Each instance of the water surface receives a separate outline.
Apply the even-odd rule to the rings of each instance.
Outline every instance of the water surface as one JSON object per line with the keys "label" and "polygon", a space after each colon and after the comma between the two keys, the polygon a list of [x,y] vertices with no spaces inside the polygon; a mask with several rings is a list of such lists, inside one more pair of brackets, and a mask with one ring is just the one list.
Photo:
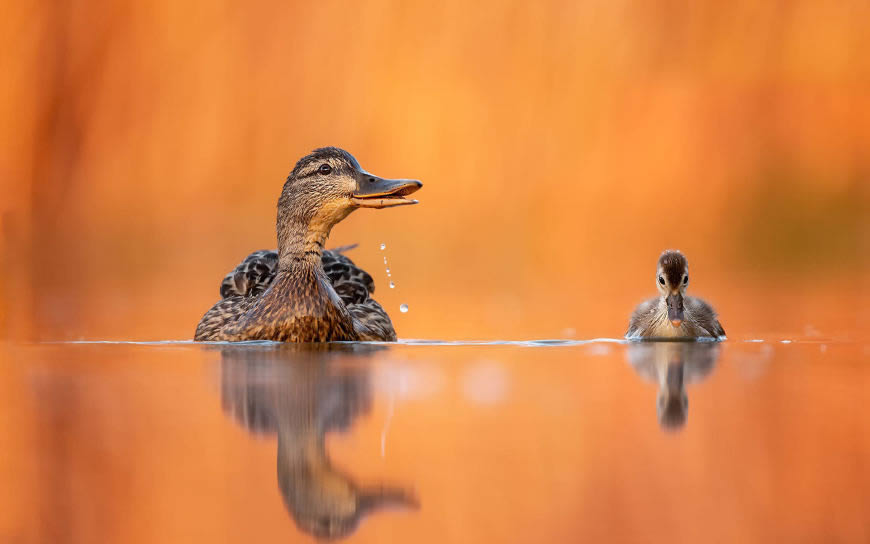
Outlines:
{"label": "water surface", "polygon": [[421,341],[393,345],[341,344],[330,348],[280,345],[112,344],[37,344],[1,346],[0,386],[5,400],[0,419],[0,542],[311,542],[317,538],[351,542],[553,542],[590,540],[604,542],[868,542],[870,426],[866,405],[869,347],[862,342],[782,341],[632,344],[600,340],[445,344]]}

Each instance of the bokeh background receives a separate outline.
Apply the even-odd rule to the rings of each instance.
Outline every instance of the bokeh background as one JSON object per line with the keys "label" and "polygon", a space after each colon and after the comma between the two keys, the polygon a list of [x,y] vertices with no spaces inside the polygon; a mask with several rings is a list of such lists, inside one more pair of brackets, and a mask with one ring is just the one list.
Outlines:
{"label": "bokeh background", "polygon": [[[868,176],[870,172],[870,4],[862,1],[720,2],[494,2],[373,0],[356,2],[102,1],[49,2],[23,0],[5,3],[0,25],[0,199],[3,280],[0,284],[0,336],[15,339],[178,339],[191,337],[199,317],[217,298],[219,279],[251,250],[274,247],[275,204],[284,178],[296,160],[316,146],[346,147],[374,174],[422,179],[419,207],[355,213],[333,231],[332,244],[360,243],[352,257],[380,283],[376,297],[392,312],[401,337],[446,339],[621,336],[633,305],[654,292],[654,262],[663,248],[680,247],[690,258],[694,292],[715,303],[732,338],[769,335],[850,337],[860,332],[868,316]],[[387,256],[397,288],[387,289],[382,256]]]}

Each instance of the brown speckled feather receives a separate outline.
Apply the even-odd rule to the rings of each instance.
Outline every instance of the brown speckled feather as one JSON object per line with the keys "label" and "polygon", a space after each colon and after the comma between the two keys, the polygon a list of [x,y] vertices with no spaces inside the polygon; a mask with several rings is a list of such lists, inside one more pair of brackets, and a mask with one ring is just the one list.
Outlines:
{"label": "brown speckled feather", "polygon": [[[237,296],[259,296],[270,286],[276,275],[278,262],[278,253],[274,250],[260,250],[250,254],[233,270],[226,275],[220,286],[220,294],[222,298]],[[324,251],[321,260],[322,266],[334,289],[346,305],[366,303],[375,288],[373,279],[368,273],[355,265],[343,252],[355,248],[355,245]]]}
{"label": "brown speckled feather", "polygon": [[[322,268],[325,277],[316,293],[300,292],[300,287],[310,285],[307,281],[293,281],[288,277],[281,284],[289,287],[276,289],[273,285],[278,274],[278,257],[275,251],[262,250],[252,253],[224,278],[220,290],[222,299],[204,316],[196,330],[195,340],[229,341],[263,339],[297,342],[317,342],[339,340],[396,341],[396,334],[387,312],[370,296],[374,291],[374,282],[369,274],[355,265],[352,260],[340,253],[347,248],[323,251]],[[286,315],[290,308],[295,308],[296,318]],[[313,313],[320,314],[320,319],[306,318]],[[323,304],[316,302],[325,300],[332,303]],[[352,323],[352,329],[348,329],[347,322]]]}

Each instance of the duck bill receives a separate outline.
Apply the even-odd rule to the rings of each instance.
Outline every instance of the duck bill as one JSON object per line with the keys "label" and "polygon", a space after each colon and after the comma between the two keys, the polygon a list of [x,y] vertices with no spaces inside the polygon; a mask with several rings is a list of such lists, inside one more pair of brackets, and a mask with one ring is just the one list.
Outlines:
{"label": "duck bill", "polygon": [[422,187],[422,183],[416,180],[402,179],[388,179],[377,177],[362,170],[357,180],[357,189],[350,198],[357,207],[374,208],[384,208],[418,203],[417,200],[405,198]]}
{"label": "duck bill", "polygon": [[666,299],[668,319],[675,328],[680,327],[684,318],[684,314],[683,297],[681,293],[670,294]]}
{"label": "duck bill", "polygon": [[375,487],[364,489],[360,494],[358,499],[359,511],[362,513],[370,512],[379,509],[391,507],[414,509],[418,509],[420,506],[419,501],[414,492],[396,487],[382,486],[375,486]]}

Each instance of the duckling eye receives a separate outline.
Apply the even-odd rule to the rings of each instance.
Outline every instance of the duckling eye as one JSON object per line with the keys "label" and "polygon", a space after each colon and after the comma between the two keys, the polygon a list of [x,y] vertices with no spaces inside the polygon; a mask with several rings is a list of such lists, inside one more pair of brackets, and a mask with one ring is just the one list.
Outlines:
{"label": "duckling eye", "polygon": [[689,278],[687,274],[683,279],[683,284],[686,285],[688,284]]}
{"label": "duckling eye", "polygon": [[665,286],[665,281],[663,277],[664,276],[659,276],[658,281],[660,285]]}
{"label": "duckling eye", "polygon": [[331,173],[332,169],[330,165],[325,163],[320,165],[318,169],[318,173],[322,175],[327,175]]}

